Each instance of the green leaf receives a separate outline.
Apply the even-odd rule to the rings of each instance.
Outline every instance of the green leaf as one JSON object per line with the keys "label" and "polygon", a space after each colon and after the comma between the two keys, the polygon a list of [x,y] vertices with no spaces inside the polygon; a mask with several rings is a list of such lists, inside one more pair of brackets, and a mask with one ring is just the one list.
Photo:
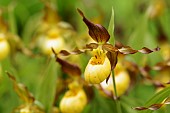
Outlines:
{"label": "green leaf", "polygon": [[108,29],[109,35],[110,33],[110,38],[109,42],[113,45],[115,44],[114,33],[114,9],[112,7],[112,12],[110,21]]}
{"label": "green leaf", "polygon": [[129,39],[128,44],[129,45],[133,48],[138,49],[142,48],[142,47],[146,45],[144,45],[145,41],[144,43],[146,35],[148,28],[148,19],[144,14],[138,21],[137,25],[136,25],[134,30],[131,35]]}
{"label": "green leaf", "polygon": [[169,8],[165,10],[167,11],[164,12],[164,15],[160,16],[160,23],[162,27],[163,31],[167,37],[166,37],[170,43],[170,34],[169,30],[170,20],[169,22],[170,18],[170,14],[169,13],[170,9]]}
{"label": "green leaf", "polygon": [[84,113],[105,113],[103,112],[107,113],[120,113],[118,112],[117,112],[116,107],[115,101],[111,99],[105,97],[101,95],[100,94],[99,90],[98,92],[97,89],[94,89],[95,93],[95,95],[93,99],[93,100],[90,101],[90,102],[86,107],[83,112]]}
{"label": "green leaf", "polygon": [[38,25],[39,26],[41,22],[39,21],[42,17],[42,14],[35,14],[31,16],[30,16],[26,23],[25,22],[25,26],[23,28],[22,35],[21,33],[22,41],[26,44],[30,44],[30,42],[32,38],[30,37],[32,37],[34,32],[38,29]]}
{"label": "green leaf", "polygon": [[128,96],[130,95],[126,96],[128,95],[122,95],[120,99],[121,100],[122,110],[123,113],[125,112],[128,113],[135,113],[139,112],[135,110],[130,107],[135,106],[141,104],[140,100],[137,100],[140,98],[136,97],[135,98],[133,97]]}
{"label": "green leaf", "polygon": [[166,105],[165,108],[165,113],[170,113],[170,105]]}
{"label": "green leaf", "polygon": [[[139,49],[145,46],[147,47],[149,46],[146,46],[144,40],[145,42],[146,35],[148,28],[148,21],[147,17],[143,15],[138,21],[138,22],[128,41],[128,46],[129,46],[135,49]],[[140,59],[142,59],[144,55],[143,55],[139,53],[136,53],[138,54],[133,54],[135,55],[131,56],[137,64],[141,65],[143,62],[144,61]]]}
{"label": "green leaf", "polygon": [[[167,97],[170,95],[170,87],[167,87],[165,88],[161,91],[157,93],[150,99],[148,100],[150,101],[146,102],[147,103],[143,106],[149,106],[153,104],[160,103]],[[154,112],[150,110],[146,110],[146,111],[139,112],[142,113],[150,113]]]}
{"label": "green leaf", "polygon": [[[108,99],[107,99],[103,97],[98,94],[98,96],[96,93],[96,105],[98,103],[102,108],[100,111],[100,109],[97,110],[99,111],[95,113],[99,113],[100,112],[100,113],[106,112],[106,113],[117,112],[118,113],[117,108],[116,110],[116,105],[115,101]],[[101,112],[101,111],[101,110],[103,111]],[[97,106],[96,107],[97,109]]]}
{"label": "green leaf", "polygon": [[51,110],[53,106],[55,95],[56,87],[56,80],[58,75],[59,69],[58,65],[59,66],[55,61],[55,59],[50,59],[50,60],[46,68],[44,75],[42,75],[42,77],[39,89],[38,90],[38,99],[45,107],[45,109],[47,113],[51,113]]}

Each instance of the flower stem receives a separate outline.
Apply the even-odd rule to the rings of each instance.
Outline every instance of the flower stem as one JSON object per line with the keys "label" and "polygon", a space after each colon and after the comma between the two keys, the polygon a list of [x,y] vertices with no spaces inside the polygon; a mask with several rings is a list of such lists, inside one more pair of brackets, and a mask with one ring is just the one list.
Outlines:
{"label": "flower stem", "polygon": [[14,14],[14,9],[16,5],[16,1],[13,1],[13,3],[12,1],[10,5],[9,3],[8,10],[8,15],[9,19],[8,22],[9,20],[10,29],[11,33],[16,34],[17,34],[18,31],[17,30],[16,22]]}
{"label": "flower stem", "polygon": [[113,86],[116,98],[116,100],[118,96],[117,95],[116,84],[115,80],[114,71],[112,71],[112,74]]}
{"label": "flower stem", "polygon": [[117,113],[122,113],[121,108],[120,102],[117,98],[118,98],[116,87],[115,76],[114,75],[114,71],[112,71],[112,74],[113,86],[115,94],[115,96],[116,98],[114,98],[115,100],[117,111]]}

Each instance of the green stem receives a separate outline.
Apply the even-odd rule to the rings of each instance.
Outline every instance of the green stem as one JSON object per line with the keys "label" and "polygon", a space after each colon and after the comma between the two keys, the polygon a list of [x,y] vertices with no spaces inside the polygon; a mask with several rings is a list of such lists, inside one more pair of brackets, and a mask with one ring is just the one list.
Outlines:
{"label": "green stem", "polygon": [[112,74],[113,86],[116,98],[116,100],[118,96],[117,95],[116,84],[115,80],[114,71],[112,71]]}
{"label": "green stem", "polygon": [[118,97],[116,88],[116,84],[115,80],[114,71],[112,71],[112,74],[113,86],[116,98],[115,100],[116,103],[117,113],[122,113],[121,108],[120,102],[117,98]]}
{"label": "green stem", "polygon": [[17,29],[15,17],[14,12],[14,10],[16,3],[14,0],[10,5],[9,3],[8,10],[8,16],[9,20],[7,21],[9,21],[10,29],[11,33],[16,34],[17,34]]}

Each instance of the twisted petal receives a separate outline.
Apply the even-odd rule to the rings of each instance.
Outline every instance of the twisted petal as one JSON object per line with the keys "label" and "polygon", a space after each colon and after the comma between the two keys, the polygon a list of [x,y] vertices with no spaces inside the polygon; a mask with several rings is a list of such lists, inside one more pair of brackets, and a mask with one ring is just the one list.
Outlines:
{"label": "twisted petal", "polygon": [[81,69],[79,68],[80,67],[75,64],[70,63],[58,57],[53,48],[52,50],[55,55],[56,61],[61,64],[63,72],[64,72],[71,76],[80,76],[81,74]]}
{"label": "twisted petal", "polygon": [[105,43],[109,40],[110,36],[107,30],[103,26],[99,24],[95,24],[90,21],[84,16],[83,12],[79,9],[77,9],[79,13],[83,18],[84,23],[86,24],[89,30],[89,34],[92,38],[93,40],[99,43]]}
{"label": "twisted petal", "polygon": [[170,104],[170,97],[166,98],[163,102],[164,103],[157,104],[153,104],[148,107],[137,107],[133,108],[133,109],[141,111],[142,110],[148,110],[146,109],[152,110],[156,110],[162,107],[163,105]]}

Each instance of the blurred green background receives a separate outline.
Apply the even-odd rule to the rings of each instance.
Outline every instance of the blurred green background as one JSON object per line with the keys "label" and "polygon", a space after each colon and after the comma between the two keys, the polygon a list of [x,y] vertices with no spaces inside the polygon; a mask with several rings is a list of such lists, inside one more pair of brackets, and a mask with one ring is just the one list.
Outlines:
{"label": "blurred green background", "polygon": [[[24,46],[29,48],[34,35],[38,28],[38,23],[42,20],[44,13],[45,3],[50,3],[55,9],[60,20],[68,23],[73,27],[73,31],[77,34],[70,38],[75,42],[85,35],[88,36],[88,30],[77,12],[77,8],[81,9],[89,20],[102,25],[107,28],[108,28],[111,16],[112,7],[115,13],[115,27],[114,34],[115,40],[132,47],[136,49],[140,49],[143,47],[154,48],[158,46],[164,48],[164,45],[168,45],[168,47],[157,52],[148,55],[144,55],[139,53],[125,57],[126,60],[133,62],[140,66],[146,66],[144,65],[154,66],[156,63],[165,61],[170,58],[168,54],[170,53],[163,51],[170,51],[170,33],[169,29],[170,25],[170,0],[105,0],[51,0],[47,1],[43,0],[0,0],[0,6],[2,17],[7,24],[9,29],[8,32],[18,36]],[[38,101],[44,106],[47,112],[52,106],[55,95],[56,83],[58,77],[68,76],[63,74],[58,63],[46,56],[42,55],[38,57],[30,57],[20,52],[16,52],[16,53],[1,61],[0,62],[0,66],[2,70],[0,77],[0,113],[10,113],[15,108],[23,103],[14,91],[12,84],[5,72],[7,71],[13,74],[19,82],[25,84]],[[157,90],[153,84],[143,81],[141,76],[137,73],[137,82],[126,92],[128,93],[119,98],[122,106],[122,113],[136,113],[139,112],[134,110],[130,107],[142,106],[155,94]],[[87,105],[83,113],[116,113],[115,109],[115,101],[101,96],[98,91],[94,88],[95,96],[93,100]],[[81,67],[83,73],[89,58],[88,55],[80,55],[80,62],[76,63]],[[165,107],[153,113],[169,113],[170,111],[169,104]],[[85,44],[78,41],[77,45],[73,44],[70,44],[69,49],[71,50],[77,46]],[[159,75],[160,71],[151,71],[150,74],[154,77]],[[170,78],[169,67],[164,74]],[[39,53],[36,47],[33,51],[34,54]],[[159,4],[158,8],[154,8],[154,4]],[[59,100],[55,104],[58,108]]]}

